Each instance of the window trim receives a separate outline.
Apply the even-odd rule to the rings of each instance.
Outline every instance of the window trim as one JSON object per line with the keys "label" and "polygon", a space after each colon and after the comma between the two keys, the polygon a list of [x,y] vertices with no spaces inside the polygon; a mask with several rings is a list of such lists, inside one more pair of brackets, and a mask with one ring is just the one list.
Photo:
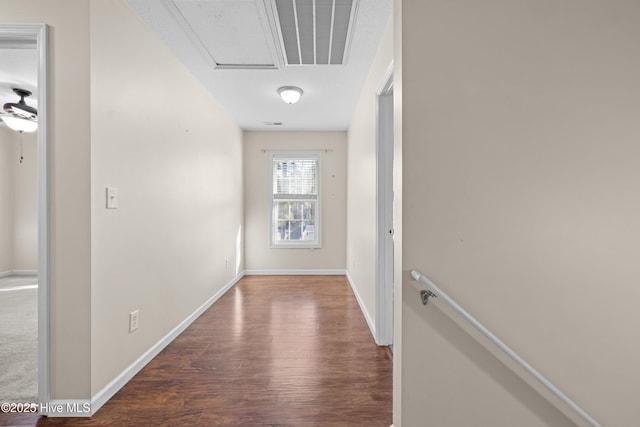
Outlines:
{"label": "window trim", "polygon": [[[268,180],[269,186],[269,240],[270,248],[275,249],[290,249],[294,248],[305,249],[317,249],[322,247],[321,241],[322,231],[321,215],[322,207],[322,151],[316,150],[274,150],[269,152],[268,160],[269,164],[268,170],[269,176]],[[318,164],[317,169],[317,193],[314,231],[315,237],[314,241],[275,241],[274,207],[273,186],[273,164],[276,159],[310,159],[317,160]]]}

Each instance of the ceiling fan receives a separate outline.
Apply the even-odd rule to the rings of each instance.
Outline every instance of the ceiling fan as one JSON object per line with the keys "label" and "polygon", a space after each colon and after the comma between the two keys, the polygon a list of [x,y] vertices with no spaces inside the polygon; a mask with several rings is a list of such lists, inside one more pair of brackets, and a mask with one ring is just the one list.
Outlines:
{"label": "ceiling fan", "polygon": [[17,88],[13,88],[13,90],[21,99],[16,103],[5,103],[4,108],[5,114],[1,114],[0,117],[7,125],[7,126],[13,130],[21,132],[32,132],[36,131],[38,127],[37,116],[37,109],[26,104],[24,98],[32,95],[32,92],[24,89]]}

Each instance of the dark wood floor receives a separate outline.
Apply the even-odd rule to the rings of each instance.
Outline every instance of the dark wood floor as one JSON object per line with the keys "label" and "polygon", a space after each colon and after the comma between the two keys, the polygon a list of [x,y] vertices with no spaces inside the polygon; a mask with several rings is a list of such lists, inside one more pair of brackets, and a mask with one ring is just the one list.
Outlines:
{"label": "dark wood floor", "polygon": [[228,292],[142,370],[90,419],[74,418],[52,418],[0,413],[0,425],[36,426],[78,426],[93,425],[144,426],[203,426],[218,425],[241,426],[390,426],[392,419],[392,363],[389,351],[375,345],[355,298],[343,276],[247,276]]}

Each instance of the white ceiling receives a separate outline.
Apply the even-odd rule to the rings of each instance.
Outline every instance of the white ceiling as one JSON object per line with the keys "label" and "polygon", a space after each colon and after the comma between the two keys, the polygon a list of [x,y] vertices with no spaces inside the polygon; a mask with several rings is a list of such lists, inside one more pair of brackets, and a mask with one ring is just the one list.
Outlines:
{"label": "white ceiling", "polygon": [[[273,15],[268,14],[275,9],[275,0],[125,0],[128,5],[168,46],[236,120],[244,130],[329,131],[346,130],[363,84],[391,13],[392,0],[358,0],[354,28],[346,65],[285,65],[281,45],[273,25]],[[277,88],[289,85],[300,86],[304,91],[302,99],[295,105],[287,105],[278,97]],[[250,69],[240,69],[230,64],[257,65]],[[267,122],[282,122],[281,126],[266,125]],[[295,0],[310,5],[313,0]]]}
{"label": "white ceiling", "polygon": [[2,112],[2,105],[8,102],[17,102],[20,98],[13,92],[13,88],[19,88],[31,91],[34,94],[24,100],[29,105],[37,108],[37,80],[38,60],[37,53],[35,47],[30,49],[26,48],[0,48],[0,112]]}

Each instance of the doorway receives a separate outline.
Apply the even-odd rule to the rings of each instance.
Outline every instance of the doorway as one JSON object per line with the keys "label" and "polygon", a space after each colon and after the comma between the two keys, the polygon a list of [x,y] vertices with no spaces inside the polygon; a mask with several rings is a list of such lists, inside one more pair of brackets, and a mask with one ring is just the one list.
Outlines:
{"label": "doorway", "polygon": [[[20,156],[29,155],[33,156],[30,160],[36,170],[35,181],[34,207],[37,211],[33,223],[33,240],[37,242],[36,256],[37,278],[37,290],[35,314],[38,318],[32,323],[36,329],[37,339],[35,362],[37,366],[37,396],[31,396],[41,403],[48,403],[49,397],[49,253],[48,166],[47,142],[48,138],[47,125],[47,26],[43,24],[0,24],[0,50],[6,52],[20,51],[34,55],[33,72],[35,76],[34,83],[28,88],[32,94],[31,101],[28,96],[25,101],[28,106],[37,101],[37,129],[34,145],[35,150],[29,152],[24,146]],[[29,82],[21,81],[19,75],[9,79],[6,74],[10,72],[8,62],[3,61],[0,71],[7,71],[1,74],[7,86],[18,87]],[[24,144],[28,140],[20,133],[18,141]],[[9,102],[17,102],[17,99],[3,99],[2,104]],[[12,396],[6,396],[10,401]]]}
{"label": "doorway", "polygon": [[376,341],[378,345],[393,346],[393,295],[394,257],[393,240],[394,236],[393,213],[393,143],[394,130],[393,115],[393,65],[390,65],[377,92],[377,127],[376,150],[376,173],[377,177],[376,190],[377,205],[376,226],[376,328],[377,334]]}

